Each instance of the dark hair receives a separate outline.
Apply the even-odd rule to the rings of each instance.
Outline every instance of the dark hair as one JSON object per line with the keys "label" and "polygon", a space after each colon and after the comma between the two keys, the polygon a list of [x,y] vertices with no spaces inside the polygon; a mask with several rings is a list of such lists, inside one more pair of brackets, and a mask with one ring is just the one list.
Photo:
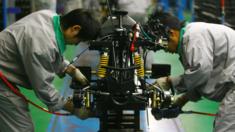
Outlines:
{"label": "dark hair", "polygon": [[153,13],[151,17],[153,19],[158,19],[160,23],[169,28],[172,29],[180,30],[184,25],[184,22],[181,22],[177,17],[172,15],[172,14],[165,12],[159,11],[157,11]]}
{"label": "dark hair", "polygon": [[97,38],[100,32],[101,27],[100,23],[96,20],[94,18],[91,14],[91,12],[87,10],[81,9],[76,9],[60,17],[62,18],[60,19],[62,28],[66,30],[67,29],[72,26],[77,25],[81,26],[81,29],[78,35],[76,36],[78,37],[82,40],[92,40]]}

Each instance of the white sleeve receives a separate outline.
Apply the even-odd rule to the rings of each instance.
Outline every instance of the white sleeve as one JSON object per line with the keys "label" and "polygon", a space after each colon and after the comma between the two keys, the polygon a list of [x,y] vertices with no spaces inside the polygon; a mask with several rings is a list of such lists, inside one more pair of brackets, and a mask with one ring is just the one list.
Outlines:
{"label": "white sleeve", "polygon": [[190,100],[195,101],[199,100],[201,96],[200,95],[200,89],[204,88],[206,85],[209,78],[210,78],[211,72],[213,68],[213,61],[212,57],[208,54],[208,50],[207,45],[211,43],[212,42],[208,42],[202,34],[196,34],[192,37],[189,37],[185,39],[186,41],[183,47],[182,62],[184,66],[185,71],[183,75],[176,77],[172,79],[173,85],[174,86],[176,90],[181,91],[181,92],[186,91]]}
{"label": "white sleeve", "polygon": [[33,89],[36,95],[42,102],[46,104],[51,111],[55,111],[61,109],[66,101],[63,98],[55,88],[53,84],[52,84],[55,74],[55,70],[53,65],[53,61],[56,59],[54,53],[53,48],[50,48],[50,44],[52,41],[48,39],[47,40],[45,36],[42,35],[38,36],[30,37],[25,37],[24,44],[23,43],[19,49],[24,67],[26,73]]}

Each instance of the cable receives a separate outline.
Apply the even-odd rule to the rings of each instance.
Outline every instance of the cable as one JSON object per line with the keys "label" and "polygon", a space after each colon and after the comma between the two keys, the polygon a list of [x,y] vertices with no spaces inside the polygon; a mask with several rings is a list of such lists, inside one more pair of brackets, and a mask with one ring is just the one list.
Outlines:
{"label": "cable", "polygon": [[79,54],[74,58],[73,59],[68,65],[72,64],[73,63],[78,59],[79,59],[79,58],[85,51],[89,49],[89,47],[85,49]]}
{"label": "cable", "polygon": [[161,88],[150,83],[145,80],[144,80],[146,84],[147,84],[154,87],[157,91],[158,89],[158,92],[163,93],[165,92],[161,89]]}
{"label": "cable", "polygon": [[144,37],[145,37],[151,41],[151,43],[153,39],[150,37],[149,36],[144,30],[142,26],[140,25],[141,32],[143,33]]}
{"label": "cable", "polygon": [[52,112],[38,105],[32,101],[26,98],[23,94],[18,91],[18,89],[13,86],[7,79],[0,70],[0,77],[2,80],[7,86],[10,90],[18,96],[25,100],[27,102],[41,110],[48,113],[57,115],[62,116],[68,116],[73,114],[67,113],[62,113],[56,112]]}
{"label": "cable", "polygon": [[101,41],[107,39],[105,38],[110,39],[108,38],[115,36],[112,34],[108,34],[110,35],[107,35],[97,39],[97,41]]}
{"label": "cable", "polygon": [[196,114],[210,116],[217,116],[217,114],[209,113],[205,112],[191,111],[182,111],[182,114]]}

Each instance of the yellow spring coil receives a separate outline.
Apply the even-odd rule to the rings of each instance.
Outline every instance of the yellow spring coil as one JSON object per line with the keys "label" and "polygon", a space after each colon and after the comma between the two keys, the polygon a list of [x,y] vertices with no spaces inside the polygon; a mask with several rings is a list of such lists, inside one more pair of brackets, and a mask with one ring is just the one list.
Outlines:
{"label": "yellow spring coil", "polygon": [[144,76],[144,68],[143,63],[141,57],[138,53],[135,53],[134,58],[135,65],[139,65],[140,66],[137,70],[137,74],[139,78],[140,77],[143,78]]}
{"label": "yellow spring coil", "polygon": [[85,100],[85,104],[86,108],[89,108],[90,106],[90,94],[87,90]]}
{"label": "yellow spring coil", "polygon": [[103,66],[107,66],[108,65],[108,61],[109,57],[108,57],[107,53],[103,53],[105,54],[102,54],[100,58],[100,62],[97,74],[98,77],[103,78],[106,76],[106,69],[101,67]]}

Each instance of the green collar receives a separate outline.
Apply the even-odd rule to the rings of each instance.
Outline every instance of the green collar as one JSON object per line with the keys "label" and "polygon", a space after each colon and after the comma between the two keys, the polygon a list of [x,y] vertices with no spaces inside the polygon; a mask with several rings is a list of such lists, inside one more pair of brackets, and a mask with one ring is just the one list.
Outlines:
{"label": "green collar", "polygon": [[57,43],[57,45],[59,48],[60,53],[63,54],[66,49],[66,47],[63,34],[61,30],[60,23],[60,16],[57,15],[53,17],[53,22],[55,34]]}
{"label": "green collar", "polygon": [[185,27],[183,27],[182,29],[181,27],[180,33],[178,45],[177,49],[177,53],[180,53],[182,42],[183,36],[185,32]]}

